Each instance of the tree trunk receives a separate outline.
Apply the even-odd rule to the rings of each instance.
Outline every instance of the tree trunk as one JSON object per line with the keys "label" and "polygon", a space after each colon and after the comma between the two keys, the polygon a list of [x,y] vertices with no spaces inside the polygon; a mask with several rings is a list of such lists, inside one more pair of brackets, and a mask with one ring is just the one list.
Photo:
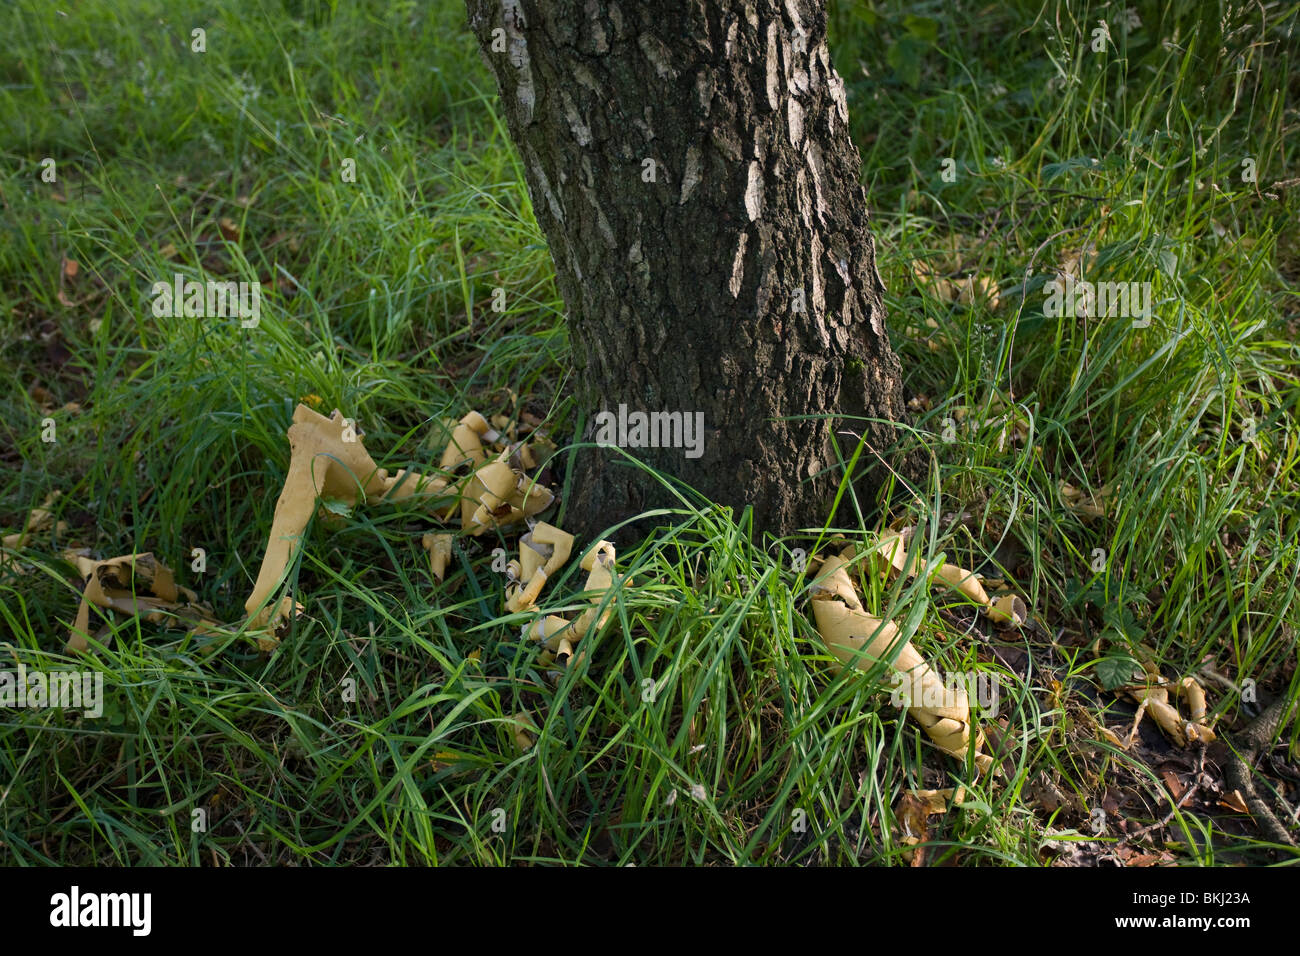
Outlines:
{"label": "tree trunk", "polygon": [[[536,217],[549,242],[568,319],[587,442],[613,437],[598,412],[625,413],[680,412],[690,426],[703,414],[703,447],[637,447],[638,433],[618,436],[631,454],[724,505],[753,505],[757,528],[783,534],[824,523],[841,474],[831,433],[849,429],[883,454],[896,439],[893,422],[905,420],[900,363],[890,347],[857,149],[850,137],[844,83],[828,62],[824,0],[467,0],[470,23],[498,85],[503,113],[523,161]],[[565,526],[586,536],[646,508],[677,503],[660,484],[612,448],[579,451]],[[857,488],[863,507],[871,507],[883,469],[875,467]],[[840,446],[850,455],[858,440],[840,435]]]}

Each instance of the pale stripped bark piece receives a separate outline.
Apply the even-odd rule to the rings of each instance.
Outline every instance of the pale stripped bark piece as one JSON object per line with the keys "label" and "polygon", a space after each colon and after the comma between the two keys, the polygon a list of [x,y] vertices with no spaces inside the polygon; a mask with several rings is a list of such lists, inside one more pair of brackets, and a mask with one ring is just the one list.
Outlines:
{"label": "pale stripped bark piece", "polygon": [[469,463],[475,470],[460,479],[447,490],[457,496],[443,514],[449,518],[459,506],[462,530],[478,537],[492,527],[506,525],[531,518],[548,508],[554,502],[554,493],[543,485],[527,477],[519,468],[521,461],[515,448],[507,447],[489,463],[483,441],[494,442],[500,437],[477,412],[470,412],[452,430],[452,436],[442,456],[441,468],[450,471]]}
{"label": "pale stripped bark piece", "polygon": [[211,624],[217,624],[206,608],[197,604],[197,595],[191,590],[177,585],[172,571],[149,551],[96,561],[82,554],[69,554],[68,558],[76,564],[85,584],[77,615],[65,646],[65,652],[87,650],[90,633],[90,611],[92,606],[136,616],[142,616],[152,623],[161,623],[169,616],[182,616]]}
{"label": "pale stripped bark piece", "polygon": [[[31,534],[47,531],[54,522],[52,508],[63,492],[54,489],[47,496],[41,506],[31,509],[21,531],[4,535],[0,542],[4,549],[16,551],[25,547]],[[26,570],[17,559],[5,554],[0,554],[0,569],[8,569],[18,574],[25,574]],[[59,521],[55,527],[56,534],[61,535],[66,532],[68,526],[66,521]]]}
{"label": "pale stripped bark piece", "polygon": [[300,403],[294,411],[293,422],[287,432],[291,449],[290,467],[282,490],[277,501],[266,551],[252,592],[244,605],[254,627],[264,626],[278,609],[266,606],[301,544],[304,531],[316,511],[319,497],[328,497],[352,505],[370,496],[381,497],[396,483],[375,464],[357,435],[348,432],[348,424],[337,409],[328,418]]}
{"label": "pale stripped bark piece", "polygon": [[478,537],[492,527],[508,525],[528,519],[545,510],[554,501],[554,495],[548,488],[517,473],[508,465],[509,450],[462,480],[459,487],[462,530]]}
{"label": "pale stripped bark piece", "polygon": [[520,536],[520,556],[509,563],[507,567],[508,574],[517,581],[525,583],[530,582],[535,574],[544,568],[550,549],[547,545],[533,541],[531,533]]}
{"label": "pale stripped bark piece", "polygon": [[606,540],[600,540],[584,555],[580,566],[589,572],[584,591],[592,605],[573,621],[560,615],[541,615],[523,628],[524,637],[546,644],[540,660],[544,667],[558,662],[561,656],[567,655],[565,663],[571,665],[582,660],[583,652],[574,653],[580,641],[603,628],[611,614],[611,609],[599,610],[608,592],[618,582],[614,570],[616,554],[613,544]]}
{"label": "pale stripped bark piece", "polygon": [[945,563],[936,571],[936,577],[959,591],[975,603],[982,606],[986,611],[992,603],[975,573],[960,568],[955,565]]}
{"label": "pale stripped bark piece", "polygon": [[[1207,705],[1205,691],[1195,679],[1189,676],[1183,678],[1176,686],[1175,693],[1186,701],[1190,719],[1195,725],[1204,725],[1207,709]],[[1211,733],[1209,740],[1213,740],[1215,736]],[[1201,730],[1209,730],[1202,726]]]}
{"label": "pale stripped bark piece", "polygon": [[544,643],[548,649],[553,651],[558,649],[561,635],[571,629],[571,623],[568,618],[558,615],[546,615],[539,617],[524,628],[523,633],[526,638]]}
{"label": "pale stripped bark piece", "polygon": [[[291,450],[289,472],[277,503],[267,546],[254,588],[245,604],[250,626],[256,629],[283,618],[285,604],[267,605],[293,560],[320,498],[336,499],[349,506],[382,500],[391,502],[418,497],[430,499],[444,517],[460,510],[462,530],[477,536],[494,526],[528,518],[550,506],[554,496],[549,490],[515,472],[508,464],[508,450],[489,463],[483,443],[499,437],[477,411],[467,414],[452,428],[449,443],[441,455],[442,468],[452,470],[467,464],[476,470],[453,481],[441,476],[429,477],[402,469],[392,476],[375,464],[359,437],[337,409],[328,418],[301,404],[296,407],[288,434]],[[425,544],[430,550],[432,572],[442,580],[450,554],[450,542],[435,534]]]}
{"label": "pale stripped bark piece", "polygon": [[527,752],[532,747],[540,733],[529,711],[520,711],[511,716],[509,720],[512,732],[512,740],[518,753],[522,754]]}
{"label": "pale stripped bark piece", "polygon": [[507,610],[513,613],[527,609],[535,603],[545,582],[565,564],[571,555],[574,539],[572,535],[550,524],[541,521],[520,538],[520,557],[508,565],[507,570],[514,580],[507,590]]}
{"label": "pale stripped bark piece", "polygon": [[913,557],[911,561],[908,560],[908,548],[915,528],[907,527],[898,532],[883,535],[877,540],[873,550],[879,554],[899,573],[910,577],[918,571],[919,555]]}
{"label": "pale stripped bark piece", "polygon": [[[963,594],[980,607],[982,612],[1001,628],[1022,627],[1028,619],[1028,610],[1023,600],[1014,594],[999,595],[996,599],[990,597],[976,574],[952,564],[944,563],[935,571],[935,577]],[[878,538],[871,550],[879,555],[898,573],[910,577],[918,573],[924,566],[918,553],[909,557],[908,548],[916,529],[909,527],[901,531],[885,534]]]}
{"label": "pale stripped bark piece", "polygon": [[[1211,743],[1218,737],[1205,722],[1206,700],[1203,688],[1190,676],[1172,684],[1157,676],[1150,683],[1121,688],[1122,692],[1138,705],[1131,729],[1123,746],[1127,750],[1136,741],[1140,725],[1145,715],[1151,714],[1164,734],[1178,747],[1184,748],[1196,742]],[[1190,719],[1185,719],[1169,701],[1170,690],[1187,702]]]}
{"label": "pale stripped bark piece", "polygon": [[[844,557],[832,556],[825,559],[812,593],[812,606],[818,632],[841,666],[851,666],[866,671],[876,662],[885,660],[898,647],[892,665],[908,686],[921,688],[923,700],[940,700],[944,703],[937,706],[913,703],[907,711],[922,727],[939,748],[963,760],[970,744],[971,724],[969,701],[961,688],[949,688],[908,641],[897,647],[900,640],[898,628],[893,622],[873,617],[863,610],[847,571]],[[983,735],[976,735],[976,761],[982,772],[992,767],[992,759],[979,752]]]}
{"label": "pale stripped bark piece", "polygon": [[[54,489],[47,496],[41,506],[31,509],[23,527],[22,531],[4,535],[2,541],[4,548],[18,550],[24,547],[31,534],[47,530],[53,523],[53,514],[51,510],[63,492]],[[66,522],[59,522],[56,530],[61,533],[67,528]]]}
{"label": "pale stripped bark piece", "polygon": [[461,529],[478,536],[497,524],[499,519],[510,515],[509,499],[516,487],[516,478],[503,453],[491,462],[479,468],[475,471],[461,500]]}
{"label": "pale stripped bark piece", "polygon": [[443,581],[451,558],[454,535],[446,533],[426,533],[422,538],[422,546],[430,552],[431,571],[439,582]]}
{"label": "pale stripped bark piece", "polygon": [[[538,566],[533,573],[527,584],[512,584],[507,587],[506,609],[513,614],[531,608],[536,602],[547,579],[547,574]],[[521,545],[521,551],[527,553],[533,549]]]}
{"label": "pale stripped bark piece", "polygon": [[531,470],[537,466],[536,457],[529,442],[520,441],[513,444],[510,450],[510,461],[512,466],[520,470]]}
{"label": "pale stripped bark piece", "polygon": [[986,610],[987,616],[997,624],[1007,627],[1021,627],[1028,621],[1028,609],[1023,600],[1017,595],[1010,593],[1005,593],[994,598]]}
{"label": "pale stripped bark piece", "polygon": [[448,442],[441,456],[440,467],[445,471],[450,471],[467,461],[476,467],[486,462],[486,453],[483,447],[483,438],[490,431],[488,423],[480,413],[470,411],[453,428]]}

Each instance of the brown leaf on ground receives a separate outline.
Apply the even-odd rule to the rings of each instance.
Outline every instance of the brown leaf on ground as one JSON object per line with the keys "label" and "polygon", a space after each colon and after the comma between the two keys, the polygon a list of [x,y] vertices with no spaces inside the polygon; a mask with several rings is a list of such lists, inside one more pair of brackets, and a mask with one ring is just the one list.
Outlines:
{"label": "brown leaf on ground", "polygon": [[1239,790],[1234,789],[1218,801],[1218,806],[1239,813],[1249,814],[1250,810],[1243,796]]}
{"label": "brown leaf on ground", "polygon": [[[1040,855],[1055,854],[1048,865],[1055,867],[1096,867],[1102,865],[1114,865],[1117,861],[1113,846],[1105,841],[1070,839],[1045,839],[1040,848]],[[1055,835],[1052,830],[1047,830],[1048,836]],[[1065,836],[1069,834],[1059,834]]]}
{"label": "brown leaf on ground", "polygon": [[903,854],[912,866],[922,866],[924,859],[924,848],[917,846],[929,839],[927,819],[930,811],[928,802],[909,791],[901,797],[895,811],[895,821],[898,826],[898,841],[905,846],[915,848]]}
{"label": "brown leaf on ground", "polygon": [[899,827],[899,842],[914,849],[905,853],[904,858],[910,860],[910,865],[915,867],[924,865],[924,848],[918,845],[929,840],[927,817],[945,813],[950,805],[961,806],[965,796],[964,788],[954,788],[919,790],[915,789],[907,791],[901,798],[895,812],[895,820]]}
{"label": "brown leaf on ground", "polygon": [[[900,827],[900,835],[903,842],[912,845],[925,840],[928,832],[927,819],[934,811],[933,800],[910,789],[902,795],[896,809],[895,818]],[[941,804],[938,812],[942,812],[943,808]]]}
{"label": "brown leaf on ground", "polygon": [[1185,791],[1184,787],[1176,774],[1168,770],[1164,770],[1160,775],[1174,801],[1177,802]]}
{"label": "brown leaf on ground", "polygon": [[1175,865],[1176,861],[1173,855],[1168,851],[1149,852],[1141,851],[1127,844],[1120,844],[1115,851],[1116,858],[1126,867],[1137,868],[1144,868],[1154,866],[1162,866]]}
{"label": "brown leaf on ground", "polygon": [[29,395],[37,404],[42,412],[48,411],[54,408],[58,403],[57,399],[53,393],[46,387],[38,383],[34,383],[29,389]]}
{"label": "brown leaf on ground", "polygon": [[[61,495],[60,491],[54,490],[47,496],[41,506],[31,509],[23,527],[22,531],[4,535],[0,541],[4,548],[17,551],[25,547],[31,535],[48,530],[54,523],[52,508],[54,504]],[[26,573],[25,569],[15,560],[5,555],[0,555],[0,568],[8,568],[19,574]],[[59,521],[55,527],[56,534],[63,534],[67,529],[67,522]]]}

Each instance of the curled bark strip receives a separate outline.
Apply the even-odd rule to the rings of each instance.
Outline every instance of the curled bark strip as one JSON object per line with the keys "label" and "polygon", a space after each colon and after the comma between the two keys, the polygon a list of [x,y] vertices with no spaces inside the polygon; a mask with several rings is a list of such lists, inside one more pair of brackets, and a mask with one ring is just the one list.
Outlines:
{"label": "curled bark strip", "polygon": [[[876,618],[866,613],[848,574],[848,558],[833,555],[823,560],[820,576],[812,591],[811,603],[817,630],[828,648],[841,665],[869,671],[874,662],[888,659],[901,638],[898,627],[891,621]],[[983,735],[973,726],[967,694],[959,688],[949,688],[938,673],[926,662],[909,641],[904,641],[891,663],[896,676],[895,686],[911,687],[910,691],[901,695],[905,700],[908,712],[942,751],[964,760],[974,728],[976,763],[982,774],[993,768],[992,758],[982,753]]]}
{"label": "curled bark strip", "polygon": [[[935,573],[935,579],[957,590],[980,608],[982,613],[1001,629],[1020,628],[1029,621],[1028,606],[1018,595],[1002,594],[991,598],[976,574],[949,563],[943,563]],[[915,527],[908,527],[899,532],[884,535],[875,542],[874,550],[899,573],[909,577],[916,575],[925,568],[918,552],[909,562],[909,543],[915,532]]]}

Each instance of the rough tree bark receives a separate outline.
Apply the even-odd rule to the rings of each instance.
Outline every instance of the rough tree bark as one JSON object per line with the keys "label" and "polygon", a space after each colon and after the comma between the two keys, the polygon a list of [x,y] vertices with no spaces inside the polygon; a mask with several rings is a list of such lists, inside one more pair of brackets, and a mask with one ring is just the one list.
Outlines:
{"label": "rough tree bark", "polygon": [[[890,348],[857,148],[850,137],[844,84],[829,62],[822,0],[466,0],[471,27],[498,85],[502,110],[523,162],[536,216],[549,242],[568,319],[583,409],[704,412],[704,454],[690,459],[681,448],[633,448],[631,453],[725,505],[753,504],[758,527],[779,533],[824,523],[839,476],[831,432],[852,428],[883,453],[895,440],[894,422],[905,420],[900,363]],[[590,535],[617,519],[672,500],[656,484],[609,449],[591,449],[577,456],[574,495],[565,525]],[[876,467],[866,479],[866,504],[884,471]],[[807,415],[834,415],[836,420],[780,421]],[[844,420],[846,416],[884,419],[883,425]],[[584,440],[598,438],[590,416]]]}

